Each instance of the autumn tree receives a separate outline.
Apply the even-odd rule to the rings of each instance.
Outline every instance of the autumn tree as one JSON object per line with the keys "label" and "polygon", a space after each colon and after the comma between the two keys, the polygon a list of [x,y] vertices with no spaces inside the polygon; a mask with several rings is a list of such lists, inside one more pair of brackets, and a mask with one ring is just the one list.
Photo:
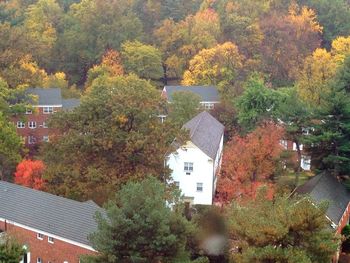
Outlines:
{"label": "autumn tree", "polygon": [[169,105],[169,112],[168,117],[170,121],[175,123],[179,125],[180,127],[188,121],[191,120],[194,116],[198,114],[201,108],[200,101],[201,101],[201,97],[189,91],[179,91],[173,93],[172,97],[172,101]]}
{"label": "autumn tree", "polygon": [[167,193],[165,185],[152,176],[140,182],[129,182],[118,191],[115,197],[106,206],[106,215],[99,214],[97,218],[98,226],[98,230],[89,237],[95,249],[101,253],[92,262],[130,262],[134,261],[141,262],[171,262],[184,252],[187,239],[190,233],[189,228],[190,224],[181,214],[181,210],[171,209],[168,204],[177,205],[174,201],[176,200],[176,196],[172,193]]}
{"label": "autumn tree", "polygon": [[53,193],[81,200],[92,198],[99,203],[104,202],[121,184],[133,179],[141,179],[149,174],[153,174],[162,179],[167,178],[169,172],[164,166],[164,157],[175,137],[181,138],[179,129],[175,128],[175,124],[167,123],[161,124],[158,118],[159,107],[162,102],[160,94],[148,81],[142,80],[133,75],[108,77],[102,76],[94,81],[89,89],[89,93],[82,97],[81,105],[73,111],[56,113],[52,118],[51,127],[57,129],[57,134],[64,134],[64,136],[53,136],[43,148],[42,153],[42,158],[46,166],[44,177],[47,181],[46,188]]}
{"label": "autumn tree", "polygon": [[185,85],[216,85],[220,90],[222,95],[235,94],[234,86],[242,77],[241,75],[244,61],[244,57],[239,52],[239,48],[233,43],[227,42],[208,49],[203,49],[195,56],[190,61],[188,70],[184,74],[182,83]]}
{"label": "autumn tree", "polygon": [[24,160],[18,164],[14,175],[14,179],[15,183],[21,185],[35,189],[39,190],[43,188],[44,184],[44,181],[42,177],[45,167],[42,161],[38,160]]}
{"label": "autumn tree", "polygon": [[322,27],[318,24],[315,12],[307,7],[303,7],[299,8],[296,4],[292,4],[289,10],[289,14],[282,16],[277,13],[273,15],[265,17],[261,22],[261,28],[265,36],[261,46],[262,59],[265,72],[271,76],[271,79],[274,85],[279,86],[284,86],[287,84],[291,84],[296,78],[305,57],[311,54],[315,49],[319,47],[321,41],[319,36],[322,31]]}
{"label": "autumn tree", "polygon": [[223,158],[222,173],[218,183],[218,190],[223,201],[230,201],[234,199],[250,197],[250,198],[255,196],[257,188],[263,184],[269,184],[273,182],[274,174],[278,160],[283,149],[280,143],[284,133],[282,128],[271,123],[267,123],[260,126],[244,137],[236,136],[229,141],[224,152]]}
{"label": "autumn tree", "polygon": [[152,46],[144,44],[138,41],[131,42],[129,41],[122,44],[121,53],[123,64],[127,73],[133,73],[137,75],[142,78],[148,79],[152,79],[157,80],[161,78],[163,74],[162,61],[162,56],[160,51],[156,48]]}
{"label": "autumn tree", "polygon": [[154,34],[156,38],[156,42],[164,55],[164,64],[163,66],[166,74],[166,78],[181,78],[185,69],[187,68],[189,60],[202,49],[206,48],[210,48],[216,45],[220,32],[220,22],[217,13],[212,9],[206,9],[197,12],[195,15],[189,15],[183,20],[176,22],[168,19],[164,20],[160,27],[156,29]]}
{"label": "autumn tree", "polygon": [[21,159],[21,154],[20,156],[22,146],[22,142],[18,135],[17,135],[15,126],[9,121],[7,117],[4,116],[3,112],[0,112],[0,179],[3,179],[11,174],[13,169],[17,162]]}
{"label": "autumn tree", "polygon": [[234,203],[227,210],[229,233],[231,239],[237,241],[232,248],[231,259],[238,263],[261,262],[284,262],[297,263],[301,262],[310,263],[315,262],[328,263],[337,251],[340,241],[339,237],[329,230],[329,222],[326,217],[327,205],[324,203],[316,205],[307,197],[299,196],[294,197],[284,196],[276,196],[273,201],[267,198],[264,191],[259,191],[259,197],[244,204]]}

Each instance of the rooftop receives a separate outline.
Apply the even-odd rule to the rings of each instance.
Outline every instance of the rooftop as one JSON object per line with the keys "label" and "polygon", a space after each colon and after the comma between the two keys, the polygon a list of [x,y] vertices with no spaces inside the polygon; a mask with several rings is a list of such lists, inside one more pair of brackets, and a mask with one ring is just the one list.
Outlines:
{"label": "rooftop", "polygon": [[220,142],[224,132],[224,126],[211,115],[205,111],[196,116],[185,124],[183,128],[190,130],[190,138],[193,143],[206,154],[211,158],[215,160],[215,158],[220,146]]}
{"label": "rooftop", "polygon": [[105,211],[92,201],[80,202],[61,197],[44,192],[21,186],[3,181],[0,181],[0,218],[1,218],[57,236],[89,246],[91,246],[87,236],[97,230],[97,224],[94,217],[97,211],[101,212]]}
{"label": "rooftop", "polygon": [[200,96],[201,97],[203,102],[219,102],[220,100],[218,92],[216,87],[212,86],[165,86],[163,90],[163,93],[167,100],[172,101],[172,96],[174,92],[183,91],[189,91],[194,93]]}
{"label": "rooftop", "polygon": [[326,214],[330,220],[334,223],[338,225],[350,201],[350,194],[343,184],[335,177],[326,173],[322,173],[316,176],[315,176],[303,185],[297,188],[296,192],[300,194],[306,194],[310,195],[314,202],[319,203],[323,201],[329,201],[329,206]]}

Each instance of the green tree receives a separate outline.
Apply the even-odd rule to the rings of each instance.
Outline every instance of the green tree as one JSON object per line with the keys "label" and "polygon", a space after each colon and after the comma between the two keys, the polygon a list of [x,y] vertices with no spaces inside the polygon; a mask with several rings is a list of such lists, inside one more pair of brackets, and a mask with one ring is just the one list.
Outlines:
{"label": "green tree", "polygon": [[170,121],[175,123],[179,125],[180,127],[186,122],[193,118],[197,113],[199,113],[201,105],[200,104],[201,99],[200,96],[189,91],[178,91],[180,92],[175,92],[172,96],[173,100],[172,101],[169,105],[169,113],[168,117]]}
{"label": "green tree", "polygon": [[[325,104],[317,113],[317,122],[313,125],[314,131],[308,139],[312,146],[313,160],[318,164],[318,168],[323,169],[329,169],[333,171],[335,175],[347,173],[350,168],[350,95],[346,88],[347,84],[344,83],[342,79],[335,78],[332,89],[324,98]],[[346,63],[342,70],[345,71],[344,67],[350,63]],[[339,77],[342,76],[340,73]]]}
{"label": "green tree", "polygon": [[[102,254],[97,256],[95,262],[170,262],[184,252],[188,236],[192,227],[188,221],[181,214],[181,209],[176,208],[178,204],[176,195],[167,191],[165,185],[152,176],[140,182],[129,182],[118,191],[115,198],[106,205],[106,214],[101,214],[97,215],[98,231],[91,235],[90,239],[95,249]],[[170,205],[174,205],[176,209],[171,209]]]}
{"label": "green tree", "polygon": [[244,91],[241,96],[237,98],[236,103],[237,114],[238,122],[242,127],[244,131],[249,131],[253,129],[262,121],[273,117],[276,109],[280,100],[279,93],[270,88],[266,87],[265,83],[263,78],[255,74],[246,82]]}
{"label": "green tree", "polygon": [[132,42],[128,41],[122,44],[121,53],[123,64],[127,73],[133,73],[137,75],[142,78],[158,80],[162,77],[163,73],[161,52],[156,48],[152,46],[143,44],[138,41]]}
{"label": "green tree", "polygon": [[55,128],[58,135],[50,140],[44,147],[42,151],[42,157],[47,167],[44,176],[47,181],[48,190],[54,193],[73,198],[83,200],[91,198],[102,204],[121,184],[132,179],[141,179],[151,173],[163,179],[167,178],[169,171],[164,166],[164,157],[175,137],[179,137],[182,132],[171,123],[161,124],[158,118],[160,105],[162,101],[160,94],[150,83],[134,75],[110,77],[103,76],[94,80],[87,94],[82,97],[81,105],[73,111],[56,113],[52,118],[51,127]]}
{"label": "green tree", "polygon": [[336,252],[338,248],[340,239],[329,229],[329,223],[326,217],[327,204],[314,205],[308,197],[299,197],[277,196],[274,200],[270,200],[265,197],[265,191],[261,191],[255,200],[242,205],[235,203],[228,209],[228,217],[230,238],[234,240],[239,252],[233,252],[231,255],[233,262],[242,263],[258,262],[256,263],[271,262],[308,263],[328,263]]}
{"label": "green tree", "polygon": [[22,148],[22,142],[19,136],[17,135],[15,126],[6,118],[2,112],[0,112],[0,178],[3,180],[5,176],[9,176],[12,172],[17,164],[21,159],[20,153]]}
{"label": "green tree", "polygon": [[24,251],[21,246],[14,241],[8,238],[4,240],[1,240],[0,247],[0,262],[13,263],[18,263],[21,259],[24,253]]}

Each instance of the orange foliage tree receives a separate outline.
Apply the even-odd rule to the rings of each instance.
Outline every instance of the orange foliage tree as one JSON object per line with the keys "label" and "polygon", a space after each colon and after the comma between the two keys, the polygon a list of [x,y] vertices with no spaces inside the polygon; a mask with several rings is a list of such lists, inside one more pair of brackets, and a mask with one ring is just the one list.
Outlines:
{"label": "orange foliage tree", "polygon": [[256,194],[256,190],[262,185],[267,185],[272,187],[273,177],[274,173],[279,157],[283,150],[280,141],[282,139],[284,132],[283,128],[271,123],[265,123],[244,137],[236,136],[227,144],[223,159],[222,171],[218,183],[219,200],[223,202],[228,202],[234,199],[243,198],[254,198]]}
{"label": "orange foliage tree", "polygon": [[43,172],[45,168],[44,164],[42,161],[38,160],[24,160],[18,164],[16,170],[14,177],[15,181],[15,183],[24,186],[39,190],[43,188],[44,184],[44,180],[42,178]]}

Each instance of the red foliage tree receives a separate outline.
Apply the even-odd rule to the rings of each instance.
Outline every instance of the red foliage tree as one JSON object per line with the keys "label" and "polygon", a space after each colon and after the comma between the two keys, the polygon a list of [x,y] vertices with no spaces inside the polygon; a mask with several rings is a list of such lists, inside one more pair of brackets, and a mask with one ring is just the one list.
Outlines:
{"label": "red foliage tree", "polygon": [[219,198],[221,202],[228,202],[234,199],[243,198],[254,198],[256,194],[256,190],[263,185],[268,185],[270,189],[269,193],[273,194],[273,176],[279,156],[283,150],[280,143],[284,133],[284,129],[274,124],[268,123],[259,127],[245,137],[236,136],[227,144],[223,159],[222,171],[218,183]]}
{"label": "red foliage tree", "polygon": [[44,184],[44,180],[42,178],[43,172],[45,168],[45,167],[42,161],[38,160],[23,160],[22,162],[17,165],[16,171],[14,177],[16,185],[17,184],[39,190],[43,188]]}

